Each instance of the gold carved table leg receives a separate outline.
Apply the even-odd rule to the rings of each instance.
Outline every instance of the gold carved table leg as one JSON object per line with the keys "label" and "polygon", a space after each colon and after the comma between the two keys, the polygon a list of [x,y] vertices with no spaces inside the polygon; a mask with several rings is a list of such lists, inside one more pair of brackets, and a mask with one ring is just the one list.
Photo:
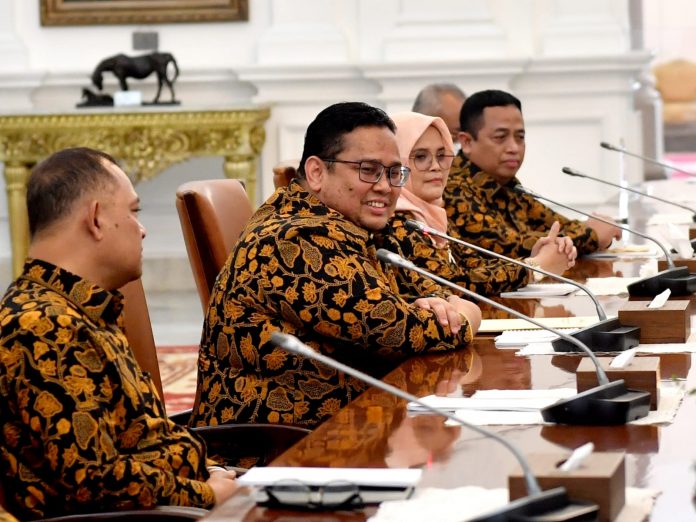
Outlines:
{"label": "gold carved table leg", "polygon": [[256,160],[252,157],[226,156],[224,162],[224,173],[227,178],[240,180],[244,183],[247,194],[254,208],[257,206],[256,197]]}
{"label": "gold carved table leg", "polygon": [[26,205],[26,187],[30,171],[30,166],[16,162],[9,162],[5,164],[4,172],[8,205],[8,211],[12,257],[12,266],[13,276],[17,277],[21,272],[28,250],[29,238],[28,219]]}

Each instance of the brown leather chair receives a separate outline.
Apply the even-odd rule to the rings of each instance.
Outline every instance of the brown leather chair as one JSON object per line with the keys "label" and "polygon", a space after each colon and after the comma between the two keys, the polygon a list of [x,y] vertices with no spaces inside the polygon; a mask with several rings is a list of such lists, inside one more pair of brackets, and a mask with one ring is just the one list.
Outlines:
{"label": "brown leather chair", "polygon": [[[205,440],[210,456],[216,456],[226,462],[252,462],[256,465],[265,465],[311,431],[304,428],[275,424],[227,424],[218,426],[191,428]],[[145,295],[141,280],[137,279],[120,289],[124,296],[124,329],[136,359],[143,370],[150,374],[161,398],[164,396],[155,343]],[[190,416],[190,410],[170,415],[170,419],[180,424],[187,424]]]}
{"label": "brown leather chair", "polygon": [[211,290],[217,276],[253,212],[251,203],[241,182],[233,179],[216,179],[188,182],[180,186],[176,194],[176,202],[188,255],[204,313],[206,312]]}
{"label": "brown leather chair", "polygon": [[297,165],[299,164],[299,160],[288,160],[279,163],[273,167],[274,178],[273,179],[275,188],[278,188],[282,186],[286,186],[297,176]]}

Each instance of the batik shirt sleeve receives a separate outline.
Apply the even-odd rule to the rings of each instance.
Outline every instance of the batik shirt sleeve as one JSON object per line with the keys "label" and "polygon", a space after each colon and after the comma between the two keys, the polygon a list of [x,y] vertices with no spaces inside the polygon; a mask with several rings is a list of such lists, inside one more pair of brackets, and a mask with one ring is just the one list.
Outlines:
{"label": "batik shirt sleeve", "polygon": [[480,295],[489,296],[498,295],[502,292],[515,290],[528,282],[528,274],[525,269],[516,265],[477,253],[473,250],[453,243],[440,247],[435,246],[431,240],[414,231],[408,230],[404,224],[406,220],[414,217],[406,214],[397,213],[392,222],[394,234],[401,246],[405,257],[417,265],[452,282],[465,287]]}

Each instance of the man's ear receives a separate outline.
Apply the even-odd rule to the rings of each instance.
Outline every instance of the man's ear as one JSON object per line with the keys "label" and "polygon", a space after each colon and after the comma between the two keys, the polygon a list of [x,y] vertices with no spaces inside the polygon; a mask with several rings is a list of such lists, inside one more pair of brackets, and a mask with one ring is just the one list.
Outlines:
{"label": "man's ear", "polygon": [[104,235],[102,215],[102,206],[98,200],[91,200],[84,206],[84,221],[87,231],[95,240],[99,241],[103,239]]}
{"label": "man's ear", "polygon": [[458,136],[461,146],[463,153],[468,157],[471,151],[472,143],[474,140],[473,136],[468,132],[461,131]]}
{"label": "man's ear", "polygon": [[304,167],[305,175],[308,187],[315,193],[319,193],[323,185],[323,180],[327,173],[327,167],[325,163],[316,156],[310,156],[305,162]]}

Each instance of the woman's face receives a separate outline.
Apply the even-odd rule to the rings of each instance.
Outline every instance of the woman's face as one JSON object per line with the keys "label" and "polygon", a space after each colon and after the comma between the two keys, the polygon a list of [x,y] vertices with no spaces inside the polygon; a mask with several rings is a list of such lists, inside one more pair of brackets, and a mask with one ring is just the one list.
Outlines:
{"label": "woman's face", "polygon": [[435,127],[429,126],[415,144],[410,154],[409,163],[411,170],[411,191],[417,196],[429,203],[439,203],[446,185],[451,164],[453,160],[451,153],[445,149],[444,142],[440,134]]}

